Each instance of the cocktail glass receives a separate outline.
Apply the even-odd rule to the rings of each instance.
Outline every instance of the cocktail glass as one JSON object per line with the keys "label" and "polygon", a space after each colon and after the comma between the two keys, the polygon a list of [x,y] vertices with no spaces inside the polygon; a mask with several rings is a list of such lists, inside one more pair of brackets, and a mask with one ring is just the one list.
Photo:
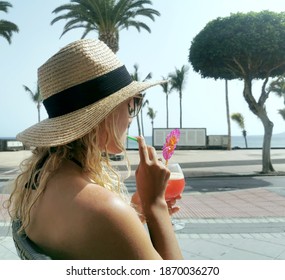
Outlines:
{"label": "cocktail glass", "polygon": [[[182,193],[185,187],[185,180],[183,172],[179,164],[177,163],[171,163],[167,165],[167,167],[171,172],[170,176],[166,189],[165,193],[165,197],[166,201],[168,201],[176,197]],[[178,230],[182,229],[186,226],[185,225],[181,220],[175,219],[172,218],[172,224],[174,228],[174,230]]]}

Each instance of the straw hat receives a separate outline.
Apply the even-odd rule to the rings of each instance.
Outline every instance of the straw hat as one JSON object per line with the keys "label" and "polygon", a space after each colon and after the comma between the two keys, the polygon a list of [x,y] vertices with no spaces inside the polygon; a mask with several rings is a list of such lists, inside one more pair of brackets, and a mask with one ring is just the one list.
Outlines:
{"label": "straw hat", "polygon": [[105,118],[120,104],[131,97],[148,88],[163,82],[141,82],[133,81],[130,75],[123,64],[119,61],[115,55],[103,42],[93,39],[84,39],[73,42],[60,50],[38,69],[38,79],[40,91],[43,99],[43,103],[47,111],[49,118],[42,121],[18,134],[17,139],[26,145],[37,147],[62,145],[73,141],[87,134]]}

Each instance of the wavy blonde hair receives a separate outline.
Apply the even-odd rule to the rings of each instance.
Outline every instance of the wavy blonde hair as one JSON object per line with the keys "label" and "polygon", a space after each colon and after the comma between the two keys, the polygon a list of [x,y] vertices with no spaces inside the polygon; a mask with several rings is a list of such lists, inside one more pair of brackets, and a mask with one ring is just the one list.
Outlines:
{"label": "wavy blonde hair", "polygon": [[[127,190],[118,171],[113,168],[109,159],[107,147],[111,138],[113,142],[114,140],[117,147],[124,152],[129,177],[130,173],[130,165],[127,157],[125,148],[119,139],[115,121],[115,115],[111,114],[109,117],[111,121],[104,120],[90,132],[81,138],[65,145],[54,147],[37,147],[32,152],[32,156],[21,163],[20,167],[22,172],[16,179],[14,183],[14,188],[6,205],[10,216],[12,220],[20,219],[22,223],[21,232],[29,225],[31,209],[38,199],[43,193],[49,180],[56,170],[58,170],[64,160],[75,158],[80,162],[83,170],[93,182],[121,196],[125,201],[129,202],[129,198]],[[99,147],[99,136],[103,129],[107,137],[103,151]]]}

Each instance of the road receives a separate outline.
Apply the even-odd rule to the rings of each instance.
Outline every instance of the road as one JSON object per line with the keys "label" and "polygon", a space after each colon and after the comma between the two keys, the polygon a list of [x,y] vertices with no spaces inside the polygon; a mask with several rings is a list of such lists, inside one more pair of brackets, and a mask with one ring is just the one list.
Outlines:
{"label": "road", "polygon": [[[256,188],[262,187],[269,188],[285,196],[285,176],[225,176],[218,176],[214,177],[190,177],[186,178],[186,186],[184,191],[185,193],[198,192],[202,193],[211,192],[217,192],[237,190],[243,189]],[[0,193],[7,193],[7,185],[6,176],[4,179],[3,175],[0,179]],[[7,176],[11,175],[11,177],[15,176],[17,172],[17,169],[6,170],[0,170],[0,174]],[[131,179],[126,181],[129,192],[135,192],[135,182]],[[282,192],[284,187],[284,193]]]}
{"label": "road", "polygon": [[186,187],[186,191],[205,192],[209,192],[224,191],[244,189],[252,188],[267,187],[274,188],[285,187],[284,184],[285,176],[254,176],[256,177],[248,176],[233,176],[229,177],[223,177],[187,178],[186,181],[186,185],[191,187]]}
{"label": "road", "polygon": [[[188,193],[195,192],[199,192],[203,193],[210,192],[216,192],[238,190],[242,189],[257,188],[262,187],[269,188],[285,196],[285,176],[234,176],[226,177],[222,176],[220,177],[208,177],[190,178],[186,178],[186,186],[184,192]],[[135,182],[130,180],[127,184],[128,190],[133,193],[135,189]]]}

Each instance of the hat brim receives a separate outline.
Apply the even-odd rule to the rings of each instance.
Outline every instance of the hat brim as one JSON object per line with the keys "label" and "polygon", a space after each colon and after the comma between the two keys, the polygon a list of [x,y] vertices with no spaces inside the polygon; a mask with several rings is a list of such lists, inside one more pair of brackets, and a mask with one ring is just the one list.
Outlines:
{"label": "hat brim", "polygon": [[126,100],[140,92],[142,92],[149,88],[159,84],[165,83],[167,81],[151,82],[141,82],[133,81],[132,83],[113,94],[101,100],[83,108],[59,117],[44,120],[28,128],[16,136],[17,139],[27,146],[32,147],[48,147],[64,145],[82,137],[88,133],[102,121],[119,105]]}

